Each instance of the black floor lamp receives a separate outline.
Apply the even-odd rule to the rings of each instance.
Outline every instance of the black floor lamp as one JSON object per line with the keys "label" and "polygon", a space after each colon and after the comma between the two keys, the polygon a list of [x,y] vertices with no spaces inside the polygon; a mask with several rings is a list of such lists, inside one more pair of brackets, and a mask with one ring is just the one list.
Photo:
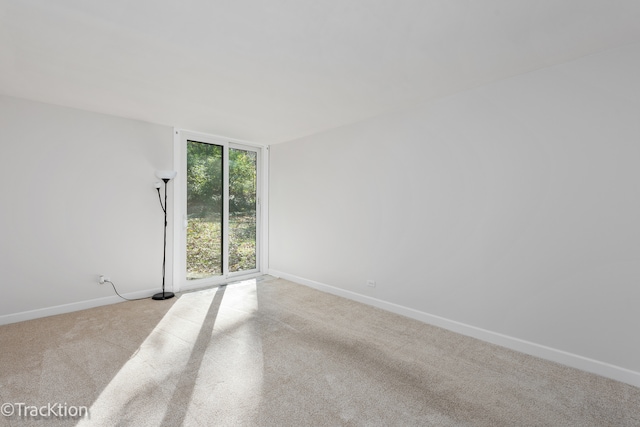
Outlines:
{"label": "black floor lamp", "polygon": [[161,182],[156,182],[155,186],[157,190],[161,206],[164,212],[164,246],[162,272],[162,292],[153,295],[152,299],[157,300],[164,300],[169,299],[175,296],[173,292],[165,292],[165,268],[166,264],[167,228],[167,183],[177,175],[177,171],[164,170],[156,171],[156,176],[164,182],[164,205],[160,193]]}

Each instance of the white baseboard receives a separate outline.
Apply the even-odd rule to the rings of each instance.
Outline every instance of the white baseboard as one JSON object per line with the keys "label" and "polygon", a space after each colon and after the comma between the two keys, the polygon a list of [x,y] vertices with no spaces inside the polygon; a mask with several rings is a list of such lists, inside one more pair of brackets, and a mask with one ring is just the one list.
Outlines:
{"label": "white baseboard", "polygon": [[332,294],[379,308],[464,335],[537,357],[558,363],[632,385],[640,388],[640,372],[635,371],[549,347],[509,336],[420,311],[318,282],[275,270],[270,269],[268,274]]}
{"label": "white baseboard", "polygon": [[[116,303],[126,301],[116,295],[77,302],[39,309],[15,313],[4,315],[0,315],[0,325],[2,325],[60,314],[72,312]],[[180,292],[196,290],[201,289],[215,285],[226,284],[258,277],[265,274],[261,272],[251,273],[252,274],[237,275],[218,280],[217,282],[207,283],[199,282],[193,285],[183,286]],[[126,298],[133,299],[150,297],[159,292],[159,289],[150,289],[148,290],[138,291],[122,294]]]}
{"label": "white baseboard", "polygon": [[[116,303],[126,301],[116,295],[105,297],[44,308],[9,314],[0,316],[0,325],[2,325],[40,318],[55,315],[67,313]],[[153,290],[139,291],[123,294],[124,297],[131,299],[149,297],[158,292],[158,289]]]}

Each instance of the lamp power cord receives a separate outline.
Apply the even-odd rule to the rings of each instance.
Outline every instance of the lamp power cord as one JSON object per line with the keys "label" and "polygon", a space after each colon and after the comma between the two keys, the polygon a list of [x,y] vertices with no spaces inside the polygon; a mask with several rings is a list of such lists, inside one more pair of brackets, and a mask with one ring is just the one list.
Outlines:
{"label": "lamp power cord", "polygon": [[146,297],[131,299],[127,298],[123,296],[118,292],[114,283],[110,280],[105,279],[104,282],[104,283],[108,283],[112,286],[115,293],[121,298],[127,301],[134,301],[146,299],[150,298],[151,297]]}

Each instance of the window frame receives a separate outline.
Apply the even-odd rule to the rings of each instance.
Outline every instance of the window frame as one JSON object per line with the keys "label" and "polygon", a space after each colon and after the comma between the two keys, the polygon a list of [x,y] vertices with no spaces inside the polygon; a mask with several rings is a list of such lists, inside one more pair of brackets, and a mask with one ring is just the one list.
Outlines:
{"label": "window frame", "polygon": [[[172,283],[173,291],[177,292],[223,284],[233,280],[247,279],[264,274],[268,265],[267,242],[268,236],[267,225],[268,207],[266,201],[268,170],[268,147],[264,145],[196,132],[174,128],[174,169],[178,172],[174,182],[173,212],[172,273]],[[190,280],[186,280],[186,235],[187,181],[186,176],[187,144],[189,140],[223,146],[223,271],[221,275],[208,278]],[[233,272],[228,272],[229,250],[229,236],[228,232],[229,208],[229,148],[253,151],[257,152],[257,181],[256,222],[256,269]]]}

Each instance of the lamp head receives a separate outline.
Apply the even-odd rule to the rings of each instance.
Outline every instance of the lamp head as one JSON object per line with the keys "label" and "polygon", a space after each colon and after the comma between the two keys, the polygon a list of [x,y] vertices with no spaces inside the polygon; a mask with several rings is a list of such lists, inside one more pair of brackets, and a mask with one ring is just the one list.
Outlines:
{"label": "lamp head", "polygon": [[160,189],[161,188],[161,184],[158,180],[156,183],[155,181],[155,187],[156,189]]}
{"label": "lamp head", "polygon": [[176,171],[170,170],[159,170],[157,171],[156,172],[156,176],[160,179],[164,181],[166,183],[172,179],[176,177],[177,173]]}

